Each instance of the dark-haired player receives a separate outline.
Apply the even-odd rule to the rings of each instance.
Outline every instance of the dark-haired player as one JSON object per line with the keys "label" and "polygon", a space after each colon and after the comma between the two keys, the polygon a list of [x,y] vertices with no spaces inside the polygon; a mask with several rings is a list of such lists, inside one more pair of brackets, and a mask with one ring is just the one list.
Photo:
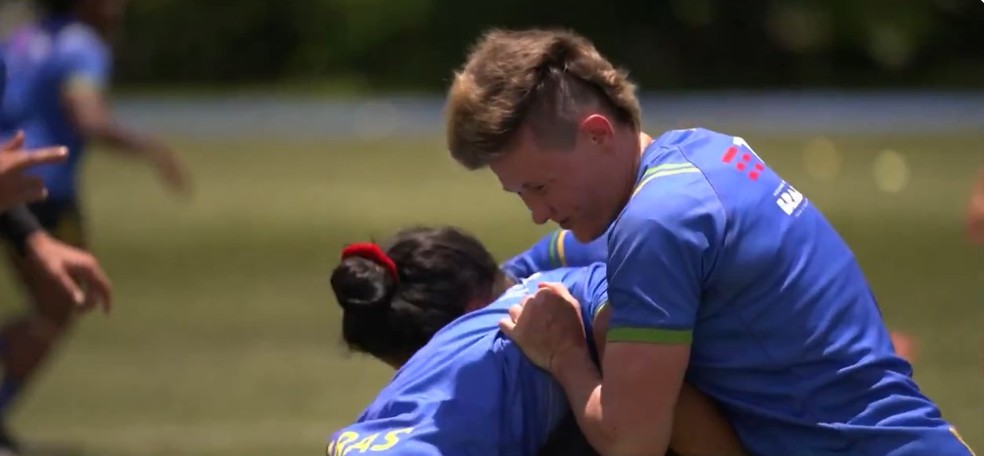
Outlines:
{"label": "dark-haired player", "polygon": [[[606,316],[602,308],[607,299],[604,263],[539,272],[516,283],[509,276],[525,275],[527,265],[550,265],[550,245],[556,246],[557,238],[548,237],[529,251],[505,263],[503,272],[480,241],[455,228],[418,228],[401,231],[381,247],[370,243],[348,245],[330,281],[343,314],[341,334],[351,349],[372,355],[397,369],[396,375],[355,423],[333,434],[325,452],[331,456],[361,452],[402,455],[533,454],[579,455],[595,453],[579,433],[562,390],[547,373],[535,367],[516,346],[498,331],[498,323],[507,313],[509,307],[535,291],[542,282],[562,282],[580,299],[586,335],[605,334]],[[672,449],[680,454],[742,454],[734,434],[711,402],[689,387],[684,387],[679,398],[676,428],[682,438],[673,442]],[[592,247],[567,243],[569,257],[590,260],[590,252],[572,250]],[[603,356],[603,341],[588,336],[589,343]]]}

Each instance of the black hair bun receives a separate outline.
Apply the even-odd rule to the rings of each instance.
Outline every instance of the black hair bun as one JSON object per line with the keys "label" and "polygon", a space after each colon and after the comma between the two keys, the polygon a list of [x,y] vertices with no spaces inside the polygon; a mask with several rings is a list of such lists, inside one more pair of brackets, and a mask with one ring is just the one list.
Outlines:
{"label": "black hair bun", "polygon": [[382,310],[388,308],[390,299],[395,288],[395,282],[385,267],[365,258],[353,256],[346,258],[336,267],[331,277],[331,284],[338,303],[345,311],[372,310]]}

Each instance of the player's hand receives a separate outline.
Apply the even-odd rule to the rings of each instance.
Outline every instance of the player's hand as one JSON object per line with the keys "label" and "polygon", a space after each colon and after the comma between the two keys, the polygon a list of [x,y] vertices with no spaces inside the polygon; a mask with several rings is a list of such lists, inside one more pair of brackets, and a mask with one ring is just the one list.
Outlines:
{"label": "player's hand", "polygon": [[579,303],[562,284],[552,283],[541,283],[537,292],[509,309],[510,316],[500,321],[499,326],[505,335],[514,341],[534,364],[550,372],[554,361],[571,352],[587,349],[583,323],[581,317]]}
{"label": "player's hand", "polygon": [[188,197],[191,193],[191,187],[189,174],[186,168],[175,152],[168,147],[155,141],[152,150],[152,159],[159,173],[160,177],[167,188],[177,195]]}
{"label": "player's hand", "polygon": [[984,169],[978,173],[978,180],[976,183],[967,206],[967,232],[970,242],[977,244],[984,244]]}
{"label": "player's hand", "polygon": [[23,174],[26,169],[36,165],[62,162],[67,158],[67,150],[63,147],[55,147],[29,151],[23,150],[24,136],[22,132],[18,132],[15,136],[0,148],[0,211],[6,211],[16,206],[41,200],[46,197],[47,192],[43,182],[40,178]]}
{"label": "player's hand", "polygon": [[915,339],[907,334],[900,331],[891,331],[890,336],[892,343],[897,355],[902,358],[911,363],[916,362],[918,347]]}
{"label": "player's hand", "polygon": [[96,259],[90,253],[73,247],[51,238],[47,233],[40,231],[27,238],[27,257],[33,262],[51,279],[52,285],[64,298],[72,301],[84,312],[98,306],[108,313],[111,307],[111,286],[109,280]]}

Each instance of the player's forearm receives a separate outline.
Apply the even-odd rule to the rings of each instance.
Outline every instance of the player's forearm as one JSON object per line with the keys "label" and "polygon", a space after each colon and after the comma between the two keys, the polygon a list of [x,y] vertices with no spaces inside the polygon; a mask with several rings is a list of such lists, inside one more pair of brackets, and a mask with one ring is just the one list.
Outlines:
{"label": "player's forearm", "polygon": [[120,152],[137,156],[147,156],[152,155],[155,149],[154,142],[150,138],[108,121],[91,125],[84,129],[87,138],[98,142],[106,146],[116,152]]}
{"label": "player's forearm", "polygon": [[601,375],[586,353],[579,353],[559,360],[553,368],[553,374],[564,390],[580,428],[595,450],[604,455],[612,455],[613,430],[606,429],[601,408]]}
{"label": "player's forearm", "polygon": [[44,233],[38,221],[26,206],[21,205],[4,212],[0,214],[0,235],[12,243],[17,251],[22,254],[25,254],[28,247],[28,239],[33,235],[37,233]]}
{"label": "player's forearm", "polygon": [[582,431],[596,451],[606,456],[619,456],[662,455],[666,453],[669,442],[672,418],[668,417],[661,421],[669,424],[663,429],[641,426],[628,420],[620,419],[617,409],[603,408],[603,385],[602,378],[587,352],[573,353],[557,360],[553,374],[563,388]]}

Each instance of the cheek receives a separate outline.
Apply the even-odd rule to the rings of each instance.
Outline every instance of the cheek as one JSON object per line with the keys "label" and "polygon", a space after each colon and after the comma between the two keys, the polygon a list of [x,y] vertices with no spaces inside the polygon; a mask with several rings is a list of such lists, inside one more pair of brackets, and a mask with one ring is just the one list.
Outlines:
{"label": "cheek", "polygon": [[563,194],[563,197],[568,207],[582,213],[590,212],[592,207],[597,203],[595,196],[597,192],[594,189],[595,184],[588,181],[583,181],[579,182],[572,182]]}
{"label": "cheek", "polygon": [[603,179],[596,179],[590,187],[586,191],[589,193],[584,197],[590,200],[594,206],[597,206],[598,211],[605,211],[604,207],[611,206],[611,196],[618,183],[611,180],[602,178]]}
{"label": "cheek", "polygon": [[584,189],[574,181],[566,181],[558,184],[552,193],[551,197],[553,204],[556,208],[566,212],[579,212],[583,205],[582,198]]}

